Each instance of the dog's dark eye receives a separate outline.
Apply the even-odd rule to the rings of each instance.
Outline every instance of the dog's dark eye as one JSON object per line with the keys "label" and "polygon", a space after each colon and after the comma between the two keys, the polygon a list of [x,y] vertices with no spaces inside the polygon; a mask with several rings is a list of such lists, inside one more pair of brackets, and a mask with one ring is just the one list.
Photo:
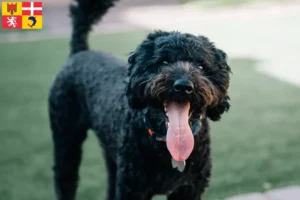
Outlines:
{"label": "dog's dark eye", "polygon": [[168,65],[170,63],[167,61],[163,61],[162,64],[164,65]]}
{"label": "dog's dark eye", "polygon": [[196,68],[202,70],[204,69],[202,65],[197,65]]}

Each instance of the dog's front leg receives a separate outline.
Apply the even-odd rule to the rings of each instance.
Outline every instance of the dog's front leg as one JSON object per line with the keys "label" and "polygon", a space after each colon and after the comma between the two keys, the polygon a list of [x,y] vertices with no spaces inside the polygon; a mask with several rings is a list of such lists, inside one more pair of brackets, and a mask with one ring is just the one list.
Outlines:
{"label": "dog's front leg", "polygon": [[198,181],[194,183],[194,184],[182,186],[178,188],[169,195],[167,199],[170,200],[201,200],[201,197],[204,191],[204,187],[202,182]]}
{"label": "dog's front leg", "polygon": [[141,160],[143,157],[136,156],[137,152],[122,152],[119,156],[117,164],[117,169],[116,192],[116,200],[128,200],[126,199],[135,200],[151,200],[153,195],[149,186],[143,165],[143,163]]}

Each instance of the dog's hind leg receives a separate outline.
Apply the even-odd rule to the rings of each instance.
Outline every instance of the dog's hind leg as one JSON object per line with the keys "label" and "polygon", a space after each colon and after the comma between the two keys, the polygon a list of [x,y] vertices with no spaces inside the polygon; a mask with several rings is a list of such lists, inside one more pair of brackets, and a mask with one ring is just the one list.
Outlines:
{"label": "dog's hind leg", "polygon": [[62,94],[66,92],[61,90],[61,88],[56,88],[50,93],[49,104],[49,114],[54,145],[54,178],[56,195],[58,200],[74,200],[75,198],[78,179],[78,172],[81,160],[82,144],[87,134],[87,127],[78,102],[72,94]]}

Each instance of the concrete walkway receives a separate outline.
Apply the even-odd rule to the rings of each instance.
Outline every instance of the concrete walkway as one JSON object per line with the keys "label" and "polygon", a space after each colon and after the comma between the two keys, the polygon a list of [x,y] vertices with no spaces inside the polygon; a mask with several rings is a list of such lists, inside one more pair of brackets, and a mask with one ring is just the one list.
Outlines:
{"label": "concrete walkway", "polygon": [[180,6],[160,6],[132,8],[125,13],[124,18],[133,24],[149,29],[179,30],[180,31],[206,35],[219,47],[225,50],[230,57],[243,56],[252,57],[261,61],[257,69],[262,72],[275,77],[281,80],[300,86],[300,70],[299,63],[300,41],[299,37],[300,33],[300,3],[287,4],[255,5],[253,7],[224,9],[220,10],[206,11],[190,8],[183,8]]}
{"label": "concrete walkway", "polygon": [[[201,10],[189,7],[183,7],[177,3],[179,0],[150,1],[124,0],[117,3],[117,6],[111,9],[104,17],[100,24],[94,27],[94,33],[105,33],[120,32],[147,29],[179,30],[180,31],[206,35],[219,47],[223,49],[228,53],[229,57],[234,57],[241,56],[252,57],[261,61],[257,66],[257,70],[261,72],[298,86],[300,86],[300,67],[298,67],[298,60],[300,45],[299,34],[300,36],[300,1],[290,4],[262,4],[244,7],[208,10]],[[70,20],[68,16],[68,1],[64,0],[60,1],[56,0],[44,0],[44,23],[45,27],[40,31],[9,32],[0,34],[0,42],[5,42],[9,41],[13,42],[43,39],[54,37],[68,36],[70,33]]]}
{"label": "concrete walkway", "polygon": [[300,187],[286,187],[288,188],[283,188],[269,191],[263,194],[264,193],[255,193],[243,195],[240,195],[232,197],[225,199],[226,200],[299,200],[300,198]]}
{"label": "concrete walkway", "polygon": [[[29,41],[34,40],[38,40],[57,37],[62,37],[69,36],[71,31],[71,22],[69,16],[69,4],[71,0],[43,0],[43,30],[21,31],[15,31],[7,30],[0,33],[0,43],[11,42]],[[124,18],[126,12],[132,8],[137,8],[141,7],[144,8],[148,6],[156,6],[154,5],[167,6],[178,5],[179,0],[162,0],[164,1],[156,0],[120,0],[115,7],[111,8],[108,13],[104,16],[99,24],[95,26],[93,30],[93,34],[105,33],[122,32],[138,30],[144,29],[144,27],[125,19]]]}

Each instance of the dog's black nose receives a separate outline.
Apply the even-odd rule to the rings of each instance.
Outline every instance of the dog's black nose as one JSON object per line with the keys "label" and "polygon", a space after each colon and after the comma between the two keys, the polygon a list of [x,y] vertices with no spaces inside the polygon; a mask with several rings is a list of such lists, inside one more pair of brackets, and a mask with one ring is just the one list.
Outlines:
{"label": "dog's black nose", "polygon": [[192,82],[188,80],[184,79],[178,79],[180,80],[176,80],[173,86],[175,91],[178,92],[184,92],[188,94],[192,93],[194,88],[194,86]]}

